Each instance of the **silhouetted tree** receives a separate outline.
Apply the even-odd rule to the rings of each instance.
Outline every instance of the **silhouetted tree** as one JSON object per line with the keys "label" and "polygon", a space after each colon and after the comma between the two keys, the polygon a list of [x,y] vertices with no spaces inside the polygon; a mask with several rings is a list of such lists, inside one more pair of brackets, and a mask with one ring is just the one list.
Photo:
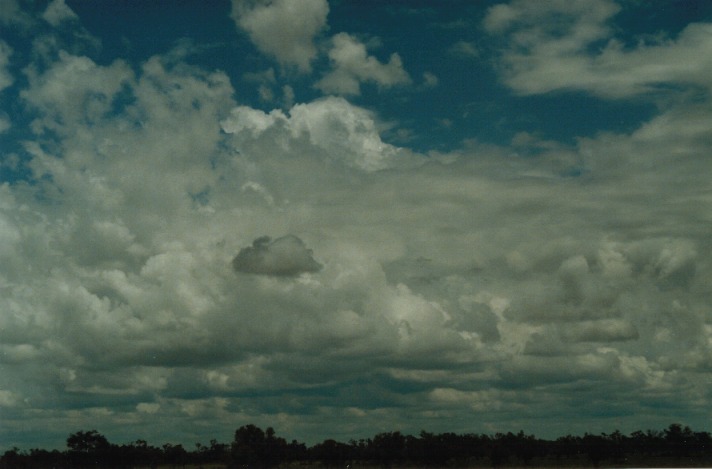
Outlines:
{"label": "silhouetted tree", "polygon": [[344,443],[338,442],[332,439],[327,439],[321,443],[314,445],[309,451],[312,460],[320,463],[328,467],[343,467],[347,461],[351,460],[351,446]]}
{"label": "silhouetted tree", "polygon": [[608,446],[604,436],[590,434],[586,433],[581,441],[584,451],[591,463],[597,468],[602,460],[603,461],[608,453]]}
{"label": "silhouetted tree", "polygon": [[392,466],[481,467],[489,462],[492,466],[523,465],[554,465],[560,467],[584,467],[605,462],[618,466],[633,465],[651,465],[667,466],[683,464],[689,466],[709,466],[712,462],[712,435],[707,432],[694,432],[688,427],[674,423],[663,431],[636,431],[627,436],[617,430],[612,433],[596,435],[586,433],[583,437],[567,435],[552,441],[538,439],[521,431],[517,433],[498,433],[493,436],[449,433],[434,434],[423,431],[418,436],[404,435],[397,431],[378,433],[371,439],[350,440],[348,444],[328,439],[309,448],[295,439],[289,444],[270,427],[265,431],[251,424],[237,429],[232,444],[222,444],[212,439],[209,446],[197,443],[194,450],[188,451],[180,445],[166,444],[159,448],[151,446],[144,440],[122,445],[113,445],[95,430],[78,432],[68,435],[66,452],[33,449],[25,452],[16,447],[5,451],[0,458],[0,469],[49,468],[64,469],[90,467],[119,468],[197,465],[228,464],[234,467],[264,468],[290,465],[293,461],[300,464],[317,463],[327,467],[344,467],[348,464]]}
{"label": "silhouetted tree", "polygon": [[526,435],[522,430],[516,435],[508,434],[512,452],[525,466],[529,465],[533,458],[543,456],[545,452],[544,446],[532,435]]}
{"label": "silhouetted tree", "polygon": [[380,433],[374,436],[372,443],[375,459],[378,464],[382,466],[387,467],[396,462],[401,462],[405,459],[406,439],[399,431],[394,432]]}
{"label": "silhouetted tree", "polygon": [[16,446],[11,449],[6,451],[0,459],[0,468],[5,469],[23,469],[33,467],[31,455],[21,451]]}
{"label": "silhouetted tree", "polygon": [[616,430],[608,436],[608,456],[614,463],[622,463],[625,459],[626,455],[629,451],[628,437],[622,434],[619,430]]}
{"label": "silhouetted tree", "polygon": [[184,467],[187,463],[188,457],[188,453],[181,444],[173,445],[169,443],[163,445],[164,462],[171,465]]}
{"label": "silhouetted tree", "polygon": [[681,424],[675,423],[669,426],[664,432],[664,439],[669,453],[676,457],[688,456],[692,446],[694,446],[695,439],[694,434],[688,425],[683,428]]}
{"label": "silhouetted tree", "polygon": [[70,450],[79,453],[94,453],[108,448],[109,444],[108,440],[96,430],[91,430],[86,432],[80,431],[70,435],[67,439],[67,445]]}
{"label": "silhouetted tree", "polygon": [[110,463],[107,457],[111,446],[107,439],[95,429],[88,431],[79,431],[70,435],[67,439],[68,457],[73,464],[81,467],[90,465],[97,466],[106,466]]}
{"label": "silhouetted tree", "polygon": [[262,461],[265,449],[265,434],[263,430],[253,424],[249,424],[241,427],[236,430],[234,440],[231,447],[232,462],[238,466],[249,465],[259,465]]}
{"label": "silhouetted tree", "polygon": [[489,439],[489,457],[493,467],[500,467],[506,463],[511,452],[509,448],[508,449],[507,435],[500,433],[496,433],[493,438]]}

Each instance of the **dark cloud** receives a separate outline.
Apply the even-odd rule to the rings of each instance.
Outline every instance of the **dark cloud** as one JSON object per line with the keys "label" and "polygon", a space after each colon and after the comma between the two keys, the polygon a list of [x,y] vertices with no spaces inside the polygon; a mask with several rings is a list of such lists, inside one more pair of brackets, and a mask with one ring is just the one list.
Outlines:
{"label": "dark cloud", "polygon": [[287,235],[273,240],[268,236],[263,236],[254,240],[252,246],[241,249],[237,256],[233,260],[233,268],[239,272],[263,275],[284,276],[294,276],[307,272],[318,272],[323,266],[314,259],[312,250],[307,248],[301,239],[293,235]]}

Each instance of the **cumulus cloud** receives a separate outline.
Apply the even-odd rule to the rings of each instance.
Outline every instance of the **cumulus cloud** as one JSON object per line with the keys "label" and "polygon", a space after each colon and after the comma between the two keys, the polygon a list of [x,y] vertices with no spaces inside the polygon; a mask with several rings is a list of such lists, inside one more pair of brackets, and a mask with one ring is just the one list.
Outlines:
{"label": "cumulus cloud", "polygon": [[41,73],[31,68],[28,71],[31,87],[21,92],[22,97],[46,117],[37,119],[33,124],[37,130],[44,128],[67,131],[75,124],[85,119],[90,122],[95,122],[110,110],[113,98],[133,75],[128,65],[121,61],[116,61],[109,68],[99,67],[88,57],[74,56],[61,50],[58,60],[47,70]]}
{"label": "cumulus cloud", "polygon": [[78,19],[78,17],[70,7],[66,5],[65,0],[53,0],[47,7],[42,16],[42,18],[53,26],[57,26],[64,21]]}
{"label": "cumulus cloud", "polygon": [[[680,407],[695,416],[710,387],[709,285],[712,281],[712,242],[709,235],[710,103],[669,106],[629,133],[603,133],[566,144],[520,134],[505,146],[467,141],[458,150],[420,155],[382,140],[377,114],[339,97],[328,97],[265,112],[237,102],[227,74],[191,66],[174,53],[152,57],[134,67],[120,61],[103,64],[65,51],[37,69],[28,64],[20,104],[37,116],[22,147],[32,179],[0,184],[0,405],[4,411],[0,437],[29,429],[66,435],[67,426],[91,428],[99,418],[108,429],[134,421],[151,441],[175,440],[196,442],[193,427],[205,425],[212,435],[229,435],[238,420],[281,426],[299,438],[320,439],[324,428],[367,434],[403,421],[403,430],[473,431],[472,410],[483,430],[558,425],[561,415],[576,415],[584,405],[593,413],[611,412],[612,402],[636,416],[653,412],[668,423]],[[542,2],[544,14],[556,7],[591,27],[567,33],[574,51],[592,38],[608,37],[603,23],[616,10],[608,2],[592,2],[589,20],[583,2]],[[527,2],[514,2],[506,9],[490,10],[488,29],[502,35],[525,23],[533,49],[550,37],[524,15]],[[355,53],[353,63],[372,63],[367,75],[352,75],[357,84],[383,79],[394,70],[371,59],[352,36],[340,37]],[[254,233],[298,233],[317,249],[317,257],[297,235],[253,240]],[[247,16],[261,9],[288,8],[284,2],[243,4]],[[312,52],[279,59],[306,68]],[[587,168],[585,177],[561,176],[572,163]],[[272,86],[274,72],[252,78]],[[608,420],[595,430],[586,421],[584,431],[611,430]],[[675,402],[675,410],[664,413],[659,402]]]}
{"label": "cumulus cloud", "polygon": [[356,38],[346,33],[338,33],[332,39],[332,48],[328,53],[333,69],[314,85],[325,93],[348,95],[360,95],[360,84],[364,82],[376,84],[380,88],[386,88],[398,85],[411,83],[410,77],[403,67],[402,60],[397,53],[391,54],[388,63],[380,63],[376,57],[368,55],[365,45]]}
{"label": "cumulus cloud", "polygon": [[294,66],[302,72],[309,72],[311,68],[311,63],[317,53],[317,49],[314,43],[314,38],[326,25],[326,20],[329,10],[329,6],[326,0],[278,0],[273,2],[244,0],[233,0],[232,16],[237,26],[246,31],[253,42],[261,51],[274,57],[281,64],[285,66]]}
{"label": "cumulus cloud", "polygon": [[[686,397],[705,390],[709,383],[692,380],[695,371],[677,370],[675,360],[711,354],[706,330],[709,236],[682,208],[693,198],[706,207],[707,161],[696,131],[668,141],[643,126],[637,133],[582,139],[570,150],[596,174],[585,182],[558,177],[545,158],[508,158],[508,165],[497,164],[510,148],[474,145],[443,157],[422,158],[380,140],[374,114],[334,96],[268,113],[236,103],[224,74],[174,66],[156,57],[108,86],[80,74],[73,87],[59,78],[56,85],[89,104],[94,93],[112,96],[120,82],[134,99],[114,115],[80,109],[52,92],[45,77],[74,66],[100,77],[124,69],[118,64],[100,65],[68,54],[29,81],[25,99],[40,113],[38,130],[73,124],[73,131],[55,133],[56,146],[28,145],[38,182],[34,187],[0,186],[0,335],[3,344],[0,400],[20,413],[4,422],[3,429],[59,427],[70,414],[79,427],[100,415],[106,423],[132,418],[160,442],[167,424],[178,429],[186,415],[208,419],[212,429],[233,430],[235,419],[269,423],[278,398],[282,422],[306,436],[314,424],[338,427],[348,404],[364,432],[381,422],[406,418],[419,428],[433,423],[423,400],[452,415],[444,429],[468,428],[472,420],[462,407],[476,409],[486,421],[519,423],[518,404],[527,399],[529,415],[544,418],[558,399],[531,400],[536,385],[552,391],[583,381],[613,387],[617,400],[638,411],[640,386],[661,397],[687,379]],[[296,235],[251,241],[244,233],[307,233],[318,242],[318,259]],[[691,117],[679,112],[651,120],[647,125],[669,130]],[[669,178],[649,166],[666,167],[684,182],[670,187]],[[592,393],[582,392],[596,410],[607,408]],[[541,145],[540,154],[559,154],[561,146]],[[419,158],[418,164],[400,165],[400,158]],[[643,148],[646,159],[639,159],[630,146]],[[687,362],[692,369],[708,366],[700,360]],[[59,396],[42,395],[50,384]],[[512,410],[489,412],[489,405]]]}
{"label": "cumulus cloud", "polygon": [[317,272],[323,268],[314,258],[312,250],[307,248],[301,239],[293,235],[287,235],[273,240],[267,236],[257,238],[250,247],[242,248],[232,262],[233,268],[238,272],[264,275],[285,276],[295,276],[300,274]]}
{"label": "cumulus cloud", "polygon": [[378,131],[374,115],[367,110],[351,104],[339,97],[328,97],[308,103],[294,105],[287,114],[280,110],[274,110],[268,113],[245,106],[240,106],[233,109],[229,117],[220,122],[225,133],[234,134],[246,145],[245,137],[249,137],[249,141],[260,144],[267,139],[273,142],[278,142],[282,148],[291,147],[302,147],[306,142],[312,151],[301,148],[297,153],[310,154],[348,166],[370,172],[397,166],[413,164],[413,158],[406,152],[390,144],[383,142]]}
{"label": "cumulus cloud", "polygon": [[[691,23],[674,38],[639,44],[634,47],[627,47],[613,36],[613,31],[607,23],[622,8],[611,0],[558,2],[554,0],[533,3],[517,0],[508,4],[496,5],[490,8],[483,22],[485,29],[493,35],[506,39],[501,59],[503,77],[506,84],[520,94],[536,94],[559,90],[584,90],[603,97],[614,98],[633,96],[652,91],[671,83],[700,85],[707,88],[711,87],[712,57],[711,25],[707,23]],[[591,48],[596,42],[605,44],[600,47]]]}

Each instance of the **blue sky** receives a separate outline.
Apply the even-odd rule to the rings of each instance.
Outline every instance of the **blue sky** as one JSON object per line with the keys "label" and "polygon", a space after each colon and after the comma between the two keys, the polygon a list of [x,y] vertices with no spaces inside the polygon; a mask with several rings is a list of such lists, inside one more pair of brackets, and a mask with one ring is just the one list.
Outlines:
{"label": "blue sky", "polygon": [[95,428],[117,444],[143,438],[154,444],[229,441],[235,428],[248,423],[274,427],[278,434],[312,443],[330,437],[346,440],[385,431],[530,432],[546,438],[572,433],[664,428],[674,421],[705,430],[710,418],[712,341],[709,150],[712,140],[712,5],[702,1],[585,1],[393,2],[304,0],[180,2],[71,1],[31,2],[4,0],[0,16],[0,448],[62,447],[69,432]]}

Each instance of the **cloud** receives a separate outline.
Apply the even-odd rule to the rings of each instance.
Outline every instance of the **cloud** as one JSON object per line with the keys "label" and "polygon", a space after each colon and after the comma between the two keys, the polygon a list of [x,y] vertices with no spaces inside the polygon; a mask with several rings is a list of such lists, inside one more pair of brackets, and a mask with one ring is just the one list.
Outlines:
{"label": "cloud", "polygon": [[274,57],[282,66],[294,66],[302,72],[311,72],[311,63],[317,53],[317,49],[314,43],[315,36],[326,27],[326,20],[329,10],[329,6],[326,0],[305,0],[301,1],[285,0],[279,0],[272,2],[244,0],[233,0],[232,7],[232,17],[238,27],[246,31],[250,38],[260,51]]}
{"label": "cloud", "polygon": [[367,110],[351,104],[339,97],[328,97],[308,103],[294,105],[289,111],[288,115],[280,110],[274,110],[268,113],[245,106],[239,106],[233,109],[229,117],[221,122],[222,129],[229,134],[234,134],[245,146],[250,142],[256,145],[263,145],[267,141],[278,142],[282,149],[289,147],[294,148],[296,154],[312,155],[321,160],[331,161],[351,167],[370,172],[397,166],[412,165],[417,159],[405,151],[382,141],[373,114]]}
{"label": "cloud", "polygon": [[430,72],[425,72],[424,71],[423,76],[424,85],[429,88],[432,88],[437,86],[439,82],[439,80],[437,76]]}
{"label": "cloud", "polygon": [[12,53],[12,48],[8,44],[3,41],[0,41],[0,91],[10,86],[15,81],[7,68],[8,68],[10,57]]}
{"label": "cloud", "polygon": [[610,342],[639,339],[639,334],[635,327],[629,322],[616,319],[618,320],[611,320],[586,321],[570,325],[563,326],[562,334],[565,340],[595,342]]}
{"label": "cloud", "polygon": [[[0,115],[0,134],[4,133],[5,132],[10,128],[12,127],[12,123],[8,117],[8,116],[4,115]],[[7,163],[7,160],[6,162],[3,163]]]}
{"label": "cloud", "polygon": [[[620,7],[613,0],[596,0],[587,2],[582,0],[576,0],[569,2],[564,2],[557,0],[544,0],[538,7],[522,0],[515,0],[507,4],[499,4],[489,8],[483,22],[485,29],[491,33],[502,33],[511,29],[516,30],[522,26],[529,28],[514,36],[514,40],[523,45],[536,44],[542,39],[561,28],[570,35],[562,37],[562,46],[568,45],[569,50],[576,50],[584,43],[600,38],[606,34],[609,30],[602,24],[608,19],[619,11]],[[554,15],[560,15],[558,22],[548,21],[554,19]]]}
{"label": "cloud", "polygon": [[467,58],[475,58],[479,57],[480,53],[477,47],[474,43],[465,41],[458,41],[449,48],[449,52],[454,55]]}
{"label": "cloud", "polygon": [[360,84],[364,82],[376,84],[380,88],[386,88],[398,85],[408,84],[412,81],[404,68],[400,57],[396,52],[391,55],[388,63],[381,63],[374,57],[367,54],[366,46],[354,37],[346,33],[339,33],[332,37],[332,47],[328,54],[332,65],[332,70],[316,83],[315,87],[326,93],[349,95],[360,95]]}
{"label": "cloud", "polygon": [[107,68],[97,66],[89,57],[75,56],[60,50],[58,61],[41,73],[31,67],[28,71],[30,88],[23,90],[20,95],[44,116],[33,123],[37,131],[44,128],[57,131],[70,131],[71,127],[82,121],[95,122],[111,110],[114,96],[121,90],[123,85],[133,78],[133,74],[127,64],[121,61],[117,61]]}
{"label": "cloud", "polygon": [[0,389],[0,407],[5,408],[10,408],[14,407],[18,405],[22,402],[20,396],[19,396],[12,392]]}
{"label": "cloud", "polygon": [[[710,114],[708,101],[669,103],[631,132],[605,132],[563,143],[520,132],[506,146],[468,140],[453,150],[421,154],[382,140],[378,113],[333,96],[266,111],[238,103],[228,75],[186,63],[184,55],[171,51],[136,64],[97,61],[70,52],[47,56],[45,66],[32,65],[33,54],[12,55],[28,76],[19,85],[23,107],[36,118],[20,147],[32,180],[0,183],[0,406],[4,406],[0,440],[14,444],[9,435],[31,429],[34,438],[46,431],[65,439],[67,428],[92,428],[99,418],[113,442],[137,437],[121,431],[131,421],[153,442],[197,440],[231,433],[237,421],[275,427],[298,439],[338,438],[389,430],[400,421],[404,431],[484,431],[519,428],[541,432],[610,431],[610,419],[576,421],[583,407],[600,415],[623,408],[635,417],[622,421],[637,427],[641,415],[657,415],[666,424],[681,413],[697,415],[710,386],[709,287],[712,281],[712,242],[709,235]],[[615,10],[606,3],[590,3],[593,15],[586,20],[584,3],[553,2],[527,13],[525,1],[489,18],[490,31],[534,48],[552,39],[542,20],[556,8],[589,33],[565,31],[575,51],[593,37],[607,38],[604,18]],[[372,76],[388,76],[388,65],[372,60],[351,36],[340,37],[358,52],[353,63],[373,63]],[[297,233],[318,251],[316,257],[297,236],[253,240],[254,233]],[[244,78],[276,87],[274,72]],[[357,85],[377,79],[354,74]]]}
{"label": "cloud", "polygon": [[22,27],[30,27],[35,20],[21,8],[17,0],[5,0],[0,9],[0,23],[19,25]]}
{"label": "cloud", "polygon": [[[708,180],[704,125],[701,116],[678,109],[661,113],[632,134],[603,134],[565,147],[520,136],[513,147],[470,144],[455,152],[423,158],[381,141],[375,114],[335,96],[267,112],[237,104],[226,76],[154,57],[119,82],[131,99],[114,113],[90,112],[55,95],[44,77],[80,65],[97,77],[125,69],[116,64],[101,65],[67,54],[28,82],[27,99],[36,109],[43,128],[57,128],[54,145],[28,145],[37,181],[33,187],[0,185],[0,325],[3,399],[17,414],[2,429],[55,428],[61,433],[68,419],[79,427],[100,418],[112,429],[127,418],[140,423],[148,438],[164,439],[166,425],[176,429],[175,438],[193,438],[181,422],[203,420],[214,433],[233,431],[236,419],[264,424],[277,419],[297,435],[321,436],[314,428],[342,428],[344,420],[366,434],[382,422],[412,421],[415,431],[433,426],[432,408],[420,405],[424,400],[449,415],[441,430],[471,429],[471,408],[489,423],[520,424],[522,402],[527,402],[527,415],[547,421],[552,404],[576,406],[559,389],[590,381],[596,390],[579,394],[598,411],[606,408],[596,400],[602,386],[630,409],[646,411],[640,389],[665,397],[667,386],[686,398],[705,391],[708,383],[694,381],[710,352],[705,323],[710,272],[708,232],[698,224]],[[86,101],[89,94],[115,96],[116,83],[105,88],[81,74],[73,86],[58,78],[56,87]],[[554,160],[567,151],[591,171],[586,178],[563,178]],[[318,260],[294,234],[272,240],[246,237],[255,232],[307,233],[318,248]],[[537,147],[536,157],[516,158],[510,151]],[[357,409],[358,420],[345,414],[344,408]],[[689,126],[677,139],[663,138]]]}
{"label": "cloud", "polygon": [[642,41],[634,47],[627,47],[613,36],[613,31],[608,25],[609,20],[622,8],[610,0],[561,2],[553,1],[532,3],[517,0],[507,4],[496,5],[490,8],[483,22],[484,27],[492,36],[504,38],[505,44],[501,58],[501,71],[505,83],[517,92],[524,95],[545,93],[558,90],[582,90],[605,98],[624,98],[663,89],[669,84],[691,84],[707,88],[711,87],[712,57],[712,25],[705,23],[692,23],[685,27],[676,38],[646,43]]}
{"label": "cloud", "polygon": [[65,0],[53,0],[47,7],[42,16],[42,18],[53,26],[57,26],[64,21],[73,20],[77,20],[78,16],[72,11],[70,7],[66,5]]}
{"label": "cloud", "polygon": [[312,250],[308,249],[300,238],[293,235],[287,235],[273,240],[269,237],[265,236],[256,239],[250,247],[242,248],[232,262],[233,268],[239,272],[263,275],[286,276],[294,276],[304,273],[312,273],[317,272],[323,268],[313,257]]}

